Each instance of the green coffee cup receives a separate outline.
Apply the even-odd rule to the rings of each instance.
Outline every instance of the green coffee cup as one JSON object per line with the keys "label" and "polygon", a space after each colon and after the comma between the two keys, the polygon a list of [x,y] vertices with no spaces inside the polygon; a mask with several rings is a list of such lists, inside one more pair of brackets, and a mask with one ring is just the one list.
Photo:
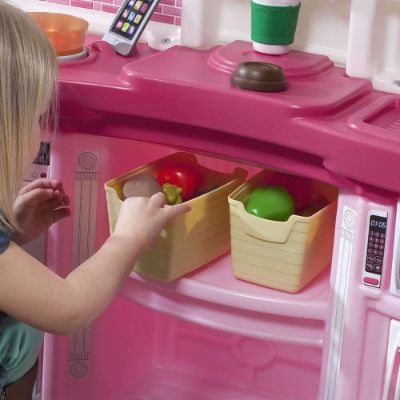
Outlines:
{"label": "green coffee cup", "polygon": [[294,40],[298,17],[301,4],[299,0],[251,0],[251,37],[253,44],[255,50],[263,53],[272,54],[283,54],[289,52],[289,46]]}

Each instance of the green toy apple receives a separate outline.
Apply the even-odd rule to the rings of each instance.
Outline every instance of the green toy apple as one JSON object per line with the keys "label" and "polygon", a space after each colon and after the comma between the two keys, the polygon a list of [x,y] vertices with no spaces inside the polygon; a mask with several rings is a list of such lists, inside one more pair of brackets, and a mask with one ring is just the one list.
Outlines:
{"label": "green toy apple", "polygon": [[294,213],[295,207],[295,202],[291,196],[285,188],[278,186],[267,186],[263,187],[260,187],[256,189],[251,193],[246,207],[246,211],[256,216],[267,219],[277,221],[285,221]]}

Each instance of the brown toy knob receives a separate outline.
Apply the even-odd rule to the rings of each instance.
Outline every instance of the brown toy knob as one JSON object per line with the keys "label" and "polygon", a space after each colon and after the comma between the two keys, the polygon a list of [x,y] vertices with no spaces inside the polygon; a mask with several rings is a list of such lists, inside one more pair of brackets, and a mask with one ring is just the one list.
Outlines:
{"label": "brown toy knob", "polygon": [[238,64],[234,72],[232,73],[231,80],[232,85],[245,89],[257,91],[272,92],[277,92],[287,90],[287,81],[281,67],[277,65],[268,63],[251,61],[249,62],[243,62]]}

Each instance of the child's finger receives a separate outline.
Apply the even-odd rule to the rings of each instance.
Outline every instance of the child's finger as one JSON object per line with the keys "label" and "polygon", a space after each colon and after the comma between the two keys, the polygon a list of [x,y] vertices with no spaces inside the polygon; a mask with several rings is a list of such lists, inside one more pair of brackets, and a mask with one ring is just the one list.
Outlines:
{"label": "child's finger", "polygon": [[37,188],[30,191],[20,196],[23,203],[27,205],[32,205],[55,198],[55,193],[53,189],[42,189]]}
{"label": "child's finger", "polygon": [[160,192],[157,193],[151,196],[150,201],[156,206],[161,208],[162,207],[165,205],[166,199],[164,193]]}
{"label": "child's finger", "polygon": [[69,204],[69,197],[65,194],[64,190],[55,190],[55,197],[56,197],[62,202],[68,202]]}
{"label": "child's finger", "polygon": [[68,195],[64,195],[60,201],[61,201],[62,205],[68,206],[70,203],[70,199]]}
{"label": "child's finger", "polygon": [[19,192],[19,194],[24,194],[35,189],[48,189],[61,190],[62,188],[62,182],[59,181],[54,179],[46,178],[41,178],[29,183],[21,188]]}
{"label": "child's finger", "polygon": [[167,206],[165,207],[165,211],[167,215],[168,218],[172,218],[185,213],[191,210],[191,208],[187,203],[184,203],[180,204],[171,206]]}
{"label": "child's finger", "polygon": [[44,204],[43,209],[53,210],[61,207],[65,207],[66,205],[61,201],[57,199],[48,199]]}

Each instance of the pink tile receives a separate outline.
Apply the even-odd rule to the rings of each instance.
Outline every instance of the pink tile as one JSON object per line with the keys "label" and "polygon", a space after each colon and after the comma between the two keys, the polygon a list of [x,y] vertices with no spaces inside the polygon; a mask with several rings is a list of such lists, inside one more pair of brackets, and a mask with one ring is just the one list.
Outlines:
{"label": "pink tile", "polygon": [[98,1],[100,3],[113,4],[113,0],[95,0]]}
{"label": "pink tile", "polygon": [[160,14],[156,13],[158,14],[154,13],[151,19],[154,21],[161,22],[169,24],[174,24],[174,17]]}
{"label": "pink tile", "polygon": [[93,9],[97,11],[101,11],[102,9],[102,7],[100,3],[96,2],[94,2],[93,5]]}
{"label": "pink tile", "polygon": [[182,8],[182,0],[176,0],[176,7]]}
{"label": "pink tile", "polygon": [[159,4],[158,4],[155,10],[155,13],[159,13],[162,14],[162,6]]}
{"label": "pink tile", "polygon": [[54,3],[66,5],[69,5],[69,0],[48,0],[49,3]]}
{"label": "pink tile", "polygon": [[73,6],[88,9],[93,9],[93,3],[92,1],[76,0],[71,0],[71,1],[70,5]]}
{"label": "pink tile", "polygon": [[114,4],[119,6],[124,2],[122,0],[114,0]]}
{"label": "pink tile", "polygon": [[181,26],[181,18],[179,17],[175,17],[175,25]]}
{"label": "pink tile", "polygon": [[117,12],[119,8],[120,7],[112,5],[106,4],[102,4],[102,11],[104,12],[113,13],[113,14]]}
{"label": "pink tile", "polygon": [[163,6],[163,14],[166,15],[177,16],[181,16],[181,9],[176,7],[167,6]]}
{"label": "pink tile", "polygon": [[168,5],[175,6],[175,1],[177,0],[161,0],[160,3],[164,5],[164,4]]}

